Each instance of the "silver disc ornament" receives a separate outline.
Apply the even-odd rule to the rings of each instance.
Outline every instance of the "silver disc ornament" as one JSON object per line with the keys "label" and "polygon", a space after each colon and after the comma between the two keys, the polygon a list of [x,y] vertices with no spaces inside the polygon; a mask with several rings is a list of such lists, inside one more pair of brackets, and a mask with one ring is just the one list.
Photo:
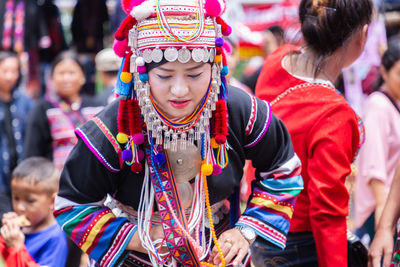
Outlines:
{"label": "silver disc ornament", "polygon": [[178,61],[182,63],[186,63],[190,61],[191,57],[191,53],[190,50],[185,47],[181,48],[178,52]]}
{"label": "silver disc ornament", "polygon": [[201,157],[200,150],[193,144],[187,142],[185,150],[184,148],[183,150],[181,144],[182,140],[178,140],[177,149],[175,152],[170,149],[165,149],[173,172],[177,183],[182,183],[190,181],[193,178],[200,172],[201,166]]}
{"label": "silver disc ornament", "polygon": [[200,48],[196,48],[192,50],[192,59],[196,62],[202,62],[204,57],[204,53],[203,49]]}
{"label": "silver disc ornament", "polygon": [[152,61],[152,56],[151,58],[152,52],[150,49],[145,49],[142,54],[142,56],[145,62],[147,63],[151,63]]}
{"label": "silver disc ornament", "polygon": [[164,55],[165,59],[169,62],[173,62],[177,60],[178,58],[178,52],[176,48],[174,47],[169,47],[164,51]]}
{"label": "silver disc ornament", "polygon": [[163,57],[163,51],[158,47],[156,47],[156,48],[152,50],[151,55],[152,61],[156,63],[158,63],[162,61]]}

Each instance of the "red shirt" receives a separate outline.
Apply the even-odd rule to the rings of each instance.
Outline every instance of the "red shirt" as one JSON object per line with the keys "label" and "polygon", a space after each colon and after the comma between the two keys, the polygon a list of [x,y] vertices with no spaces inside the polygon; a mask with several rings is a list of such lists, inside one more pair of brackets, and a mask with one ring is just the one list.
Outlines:
{"label": "red shirt", "polygon": [[302,175],[304,182],[304,189],[298,196],[289,232],[312,231],[315,239],[317,251],[319,266],[347,267],[347,258],[346,217],[348,213],[349,194],[345,186],[345,180],[351,169],[351,164],[359,144],[359,139],[358,117],[344,99],[334,88],[317,84],[303,88],[297,88],[284,96],[273,104],[273,100],[289,88],[306,82],[293,76],[282,67],[282,62],[285,56],[292,50],[299,51],[295,46],[285,45],[267,57],[258,80],[255,93],[259,98],[272,102],[272,111],[283,121],[290,132],[295,151],[301,160],[302,164]]}

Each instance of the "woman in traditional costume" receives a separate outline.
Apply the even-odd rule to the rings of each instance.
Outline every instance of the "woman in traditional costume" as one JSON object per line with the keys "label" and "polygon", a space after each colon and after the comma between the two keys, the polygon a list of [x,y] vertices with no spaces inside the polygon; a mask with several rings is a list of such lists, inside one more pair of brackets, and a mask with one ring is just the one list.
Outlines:
{"label": "woman in traditional costume", "polygon": [[[228,35],[231,29],[220,17],[226,7],[224,1],[209,0],[122,1],[122,7],[129,14],[116,33],[115,52],[124,57],[117,86],[119,98],[93,119],[76,130],[79,140],[69,157],[62,173],[60,188],[55,205],[55,216],[67,235],[100,266],[208,266],[244,263],[250,246],[257,238],[265,240],[271,247],[283,249],[296,197],[303,186],[300,171],[300,162],[293,150],[289,134],[280,120],[271,113],[269,104],[239,89],[227,86],[225,77],[228,72],[222,35]],[[246,159],[251,159],[257,171],[257,179],[253,181],[251,197],[243,214],[239,215],[238,189]],[[106,196],[111,196],[111,202],[105,205]]]}

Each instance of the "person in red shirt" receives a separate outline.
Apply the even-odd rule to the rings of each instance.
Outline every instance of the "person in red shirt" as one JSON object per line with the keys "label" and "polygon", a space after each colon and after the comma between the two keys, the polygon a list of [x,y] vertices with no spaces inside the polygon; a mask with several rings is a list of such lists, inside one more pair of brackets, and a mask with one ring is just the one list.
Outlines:
{"label": "person in red shirt", "polygon": [[287,266],[347,267],[346,217],[348,213],[349,194],[345,186],[345,180],[351,171],[351,163],[362,140],[362,123],[343,97],[335,90],[334,83],[343,68],[349,65],[362,53],[373,7],[371,0],[334,0],[328,1],[302,0],[299,7],[299,13],[304,43],[302,47],[284,45],[271,54],[266,59],[257,84],[255,94],[262,99],[269,101],[275,114],[282,119],[290,133],[295,150],[302,162],[302,175],[305,185],[304,189],[300,194],[294,212],[286,249],[282,251],[268,250],[268,244],[255,243],[252,248],[252,260],[256,266],[268,266],[268,264],[289,264]]}

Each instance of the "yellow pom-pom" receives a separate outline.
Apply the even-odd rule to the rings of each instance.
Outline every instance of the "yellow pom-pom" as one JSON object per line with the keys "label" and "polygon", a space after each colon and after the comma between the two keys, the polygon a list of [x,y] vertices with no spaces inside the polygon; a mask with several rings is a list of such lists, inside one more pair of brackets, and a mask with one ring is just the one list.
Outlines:
{"label": "yellow pom-pom", "polygon": [[206,176],[208,176],[212,174],[213,172],[213,168],[212,164],[207,164],[203,163],[201,167],[201,172]]}
{"label": "yellow pom-pom", "polygon": [[214,62],[218,63],[222,61],[222,55],[216,55],[215,58]]}
{"label": "yellow pom-pom", "polygon": [[219,148],[218,147],[219,145],[216,141],[214,137],[212,137],[210,141],[210,144],[213,149]]}
{"label": "yellow pom-pom", "polygon": [[132,74],[128,72],[122,72],[120,76],[121,81],[125,83],[128,83],[132,81]]}
{"label": "yellow pom-pom", "polygon": [[118,133],[116,137],[118,142],[122,144],[126,143],[127,141],[128,143],[128,136],[124,133]]}

